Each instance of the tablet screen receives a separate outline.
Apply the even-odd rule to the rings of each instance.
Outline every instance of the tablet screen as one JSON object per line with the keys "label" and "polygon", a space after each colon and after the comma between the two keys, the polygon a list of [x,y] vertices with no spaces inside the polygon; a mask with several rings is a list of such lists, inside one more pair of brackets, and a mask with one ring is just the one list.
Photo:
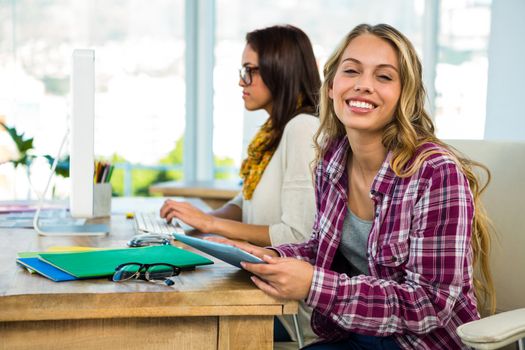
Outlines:
{"label": "tablet screen", "polygon": [[234,266],[241,268],[240,262],[244,261],[252,263],[265,263],[263,260],[243,250],[233,246],[221,243],[214,242],[178,233],[174,233],[173,235],[175,239],[180,241],[202,251]]}

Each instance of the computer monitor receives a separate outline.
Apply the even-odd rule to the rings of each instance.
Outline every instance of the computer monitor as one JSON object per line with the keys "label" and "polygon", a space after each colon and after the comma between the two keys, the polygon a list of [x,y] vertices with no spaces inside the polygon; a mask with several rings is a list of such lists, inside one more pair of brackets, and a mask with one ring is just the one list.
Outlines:
{"label": "computer monitor", "polygon": [[[70,194],[70,214],[72,218],[92,218],[95,212],[94,187],[94,127],[95,105],[95,54],[93,50],[84,50],[74,50],[72,60],[71,90],[72,106],[69,130],[70,150],[70,179],[71,183]],[[78,224],[69,218],[62,223],[40,226],[38,217],[42,205],[40,205],[34,217],[34,228],[39,234],[46,235],[102,235],[109,232],[109,226],[105,224]]]}
{"label": "computer monitor", "polygon": [[94,210],[94,131],[95,99],[95,55],[94,50],[84,49],[78,49],[73,52],[71,83],[72,111],[70,125],[70,179],[71,183],[70,200],[70,212],[72,217],[79,218],[93,218]]}

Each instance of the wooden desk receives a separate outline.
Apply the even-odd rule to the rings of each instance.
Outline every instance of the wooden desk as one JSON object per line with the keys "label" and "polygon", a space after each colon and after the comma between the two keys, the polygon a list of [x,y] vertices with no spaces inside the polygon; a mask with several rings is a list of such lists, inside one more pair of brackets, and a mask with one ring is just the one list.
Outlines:
{"label": "wooden desk", "polygon": [[[99,247],[123,247],[133,233],[131,220],[125,220],[124,215],[115,215],[110,218],[111,233],[103,237],[40,237],[31,229],[0,229],[0,349],[127,349],[272,349],[274,315],[297,313],[297,303],[277,300],[266,295],[254,286],[245,272],[215,259],[216,264],[200,267],[193,271],[183,272],[172,287],[140,281],[114,283],[104,279],[96,279],[56,283],[37,275],[32,275],[15,264],[16,253],[22,251],[41,251],[53,246],[77,245]],[[113,203],[114,210],[133,210],[122,205],[127,200],[117,199]],[[154,207],[158,207],[162,201],[160,197],[134,203],[155,203]],[[195,205],[203,206],[201,201],[193,201]]]}
{"label": "wooden desk", "polygon": [[238,181],[224,180],[216,180],[212,181],[172,181],[155,184],[149,187],[149,193],[153,195],[170,196],[193,197],[199,198],[212,208],[215,209],[221,206],[239,193],[242,187]]}

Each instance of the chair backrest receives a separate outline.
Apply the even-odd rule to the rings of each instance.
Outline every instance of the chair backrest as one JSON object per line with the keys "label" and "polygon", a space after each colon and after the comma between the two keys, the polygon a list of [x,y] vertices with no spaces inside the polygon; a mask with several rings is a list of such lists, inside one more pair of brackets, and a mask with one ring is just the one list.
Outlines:
{"label": "chair backrest", "polygon": [[511,142],[479,140],[446,140],[446,142],[461,152],[466,156],[487,166],[491,170],[492,179],[487,190],[483,195],[482,200],[497,231],[493,241],[490,262],[496,290],[497,304],[497,312],[506,311],[525,307],[525,142]]}

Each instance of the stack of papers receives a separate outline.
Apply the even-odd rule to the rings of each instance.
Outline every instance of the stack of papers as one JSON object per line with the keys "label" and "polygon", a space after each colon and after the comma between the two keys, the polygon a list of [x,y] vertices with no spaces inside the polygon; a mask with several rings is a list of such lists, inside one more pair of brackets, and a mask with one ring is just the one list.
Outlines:
{"label": "stack of papers", "polygon": [[137,248],[109,249],[99,249],[80,247],[73,247],[72,251],[64,252],[60,251],[48,252],[27,252],[18,254],[17,263],[31,270],[56,282],[112,276],[116,267],[124,263],[133,262],[145,264],[160,263],[168,263],[186,269],[201,265],[214,264],[211,260],[194,253],[172,246],[166,245]]}

